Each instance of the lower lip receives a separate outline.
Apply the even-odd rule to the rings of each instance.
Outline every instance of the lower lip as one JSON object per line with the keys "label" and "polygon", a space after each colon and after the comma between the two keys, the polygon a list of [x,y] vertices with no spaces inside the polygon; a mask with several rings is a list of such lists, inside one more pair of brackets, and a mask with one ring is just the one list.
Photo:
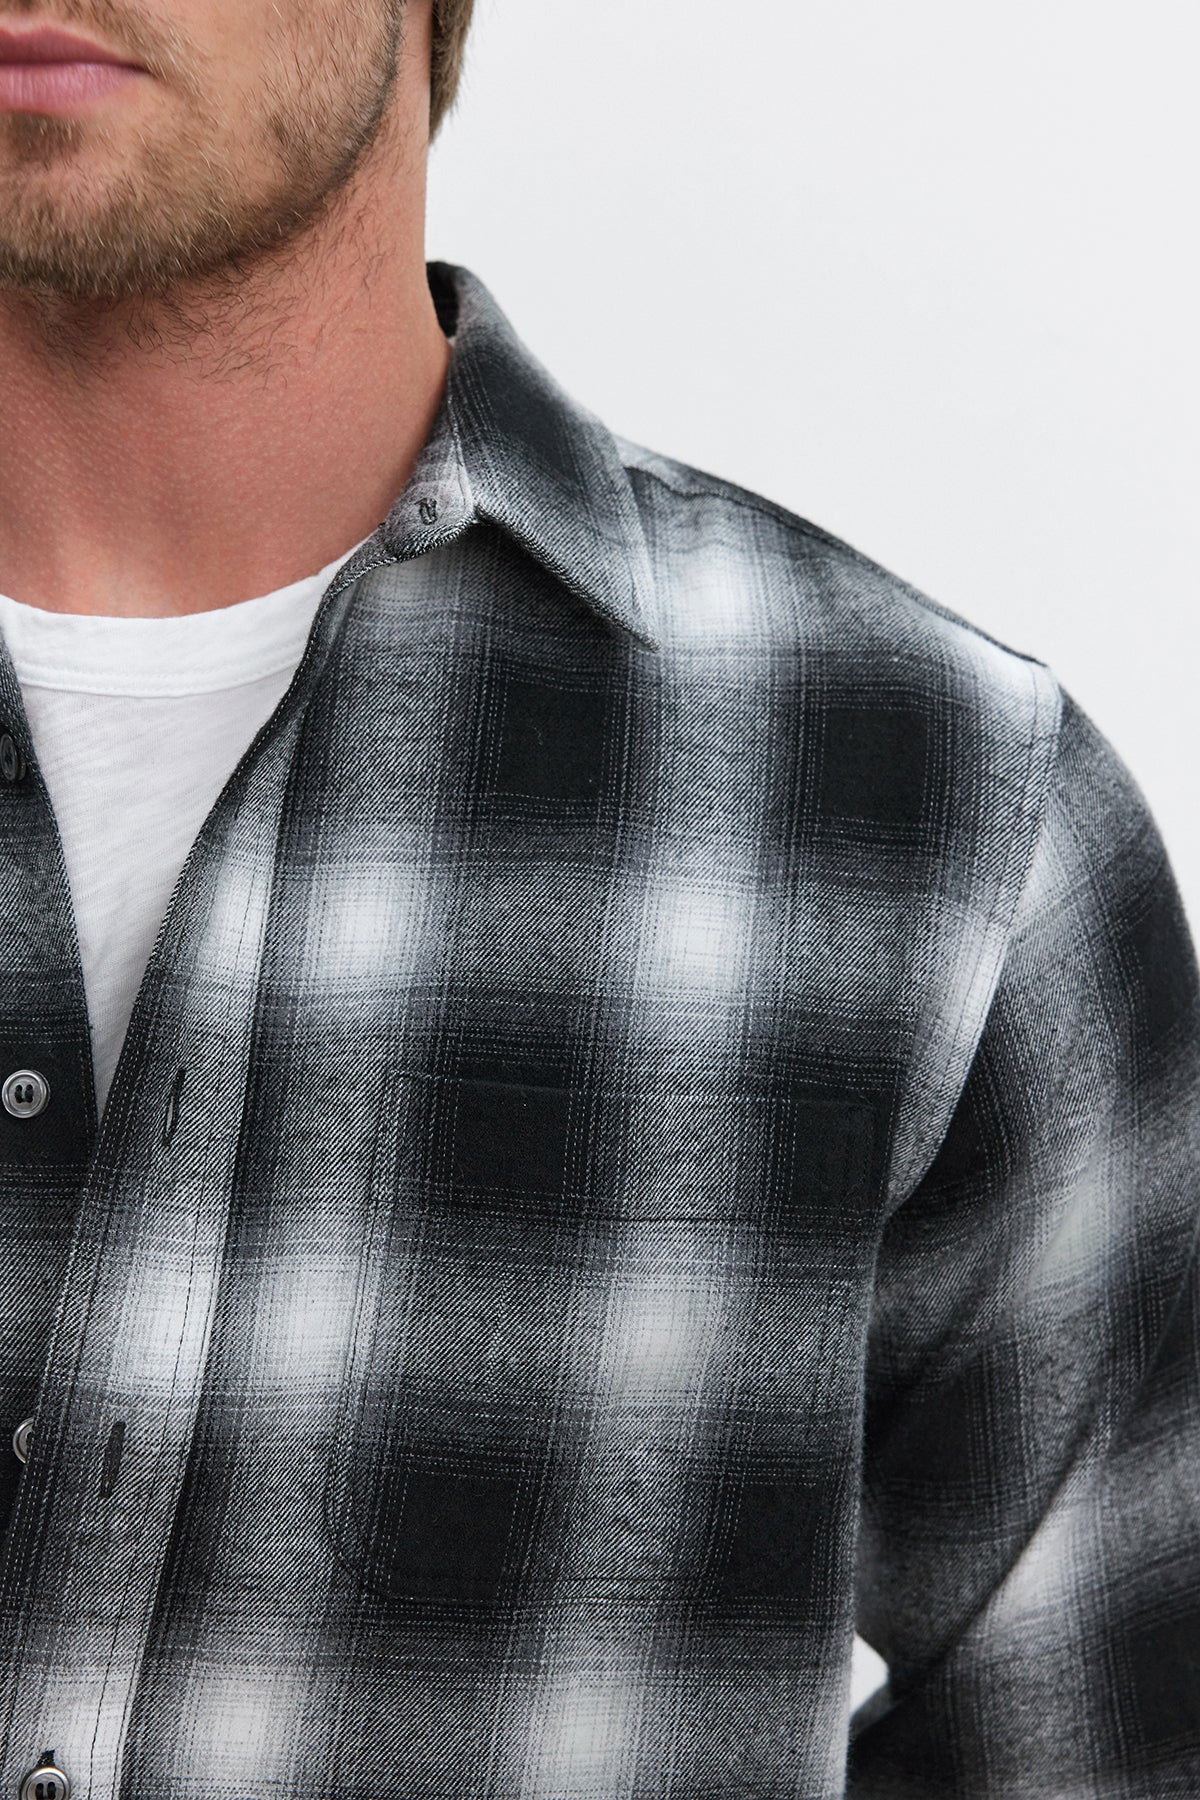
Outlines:
{"label": "lower lip", "polygon": [[142,75],[144,71],[126,65],[82,62],[29,63],[0,62],[0,110],[40,113],[71,110],[114,93]]}

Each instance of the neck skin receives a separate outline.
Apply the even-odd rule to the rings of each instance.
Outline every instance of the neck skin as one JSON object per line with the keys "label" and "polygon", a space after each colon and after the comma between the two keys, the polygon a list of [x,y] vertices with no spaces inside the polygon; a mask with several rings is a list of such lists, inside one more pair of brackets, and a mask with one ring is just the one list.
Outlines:
{"label": "neck skin", "polygon": [[449,356],[426,283],[424,255],[428,40],[406,53],[394,113],[355,180],[324,219],[276,266],[260,261],[226,303],[213,307],[211,295],[173,296],[171,304],[139,312],[131,332],[129,312],[63,310],[52,332],[24,294],[0,292],[0,356],[4,393],[0,456],[0,591],[21,602],[59,613],[165,618],[215,609],[275,590],[329,564],[379,525],[408,478],[440,402]]}

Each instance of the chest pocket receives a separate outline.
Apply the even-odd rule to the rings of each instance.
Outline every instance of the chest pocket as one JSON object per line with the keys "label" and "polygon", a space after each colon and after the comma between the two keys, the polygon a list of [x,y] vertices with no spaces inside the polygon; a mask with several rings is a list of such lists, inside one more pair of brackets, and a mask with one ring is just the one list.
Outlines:
{"label": "chest pocket", "polygon": [[360,1267],[355,1331],[325,1498],[325,1518],[339,1557],[369,1590],[415,1604],[480,1606],[505,1602],[550,1578],[554,1562],[555,1504],[563,1473],[562,1362],[569,1355],[571,1298],[577,1291],[586,1205],[577,1159],[583,1100],[576,1090],[546,1084],[467,1079],[406,1082],[397,1098],[390,1142],[379,1145],[371,1224]]}
{"label": "chest pocket", "polygon": [[[576,1555],[581,1519],[612,1547],[607,1571],[624,1589],[729,1602],[802,1596],[828,1551],[830,1445],[854,1442],[877,1208],[870,1107],[843,1099],[676,1093],[615,1104],[566,1086],[468,1080],[407,1084],[376,1186],[373,1226],[363,1253],[354,1345],[325,1512],[340,1557],[368,1589],[414,1605],[487,1606],[548,1597]],[[587,1510],[594,1395],[612,1396],[623,1381],[629,1413],[615,1433],[608,1512]]]}

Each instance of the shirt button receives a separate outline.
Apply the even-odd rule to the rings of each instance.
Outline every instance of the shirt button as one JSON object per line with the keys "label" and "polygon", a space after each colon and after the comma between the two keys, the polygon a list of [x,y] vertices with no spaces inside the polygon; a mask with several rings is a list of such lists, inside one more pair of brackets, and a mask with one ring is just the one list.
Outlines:
{"label": "shirt button", "polygon": [[22,1069],[9,1075],[0,1089],[0,1095],[4,1108],[12,1117],[20,1119],[31,1119],[43,1112],[48,1104],[50,1091],[48,1082],[44,1076],[37,1071]]}
{"label": "shirt button", "polygon": [[13,1434],[12,1442],[14,1451],[19,1461],[24,1464],[27,1460],[28,1456],[30,1441],[35,1423],[35,1419],[30,1417],[20,1423]]}
{"label": "shirt button", "polygon": [[20,1800],[70,1800],[71,1784],[67,1775],[52,1763],[45,1763],[25,1776],[20,1789]]}
{"label": "shirt button", "polygon": [[22,779],[26,771],[25,759],[20,747],[10,733],[4,732],[0,737],[0,773],[7,782],[14,783]]}

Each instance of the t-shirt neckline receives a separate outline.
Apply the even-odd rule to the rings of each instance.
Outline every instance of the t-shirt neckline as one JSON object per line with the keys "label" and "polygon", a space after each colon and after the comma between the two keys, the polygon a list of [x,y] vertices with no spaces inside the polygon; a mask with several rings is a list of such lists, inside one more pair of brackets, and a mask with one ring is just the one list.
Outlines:
{"label": "t-shirt neckline", "polygon": [[219,608],[178,617],[144,618],[56,613],[0,595],[0,627],[20,685],[93,694],[166,698],[217,692],[256,682],[295,666],[303,652],[319,604],[338,569],[369,540],[365,538],[316,573],[267,594]]}

